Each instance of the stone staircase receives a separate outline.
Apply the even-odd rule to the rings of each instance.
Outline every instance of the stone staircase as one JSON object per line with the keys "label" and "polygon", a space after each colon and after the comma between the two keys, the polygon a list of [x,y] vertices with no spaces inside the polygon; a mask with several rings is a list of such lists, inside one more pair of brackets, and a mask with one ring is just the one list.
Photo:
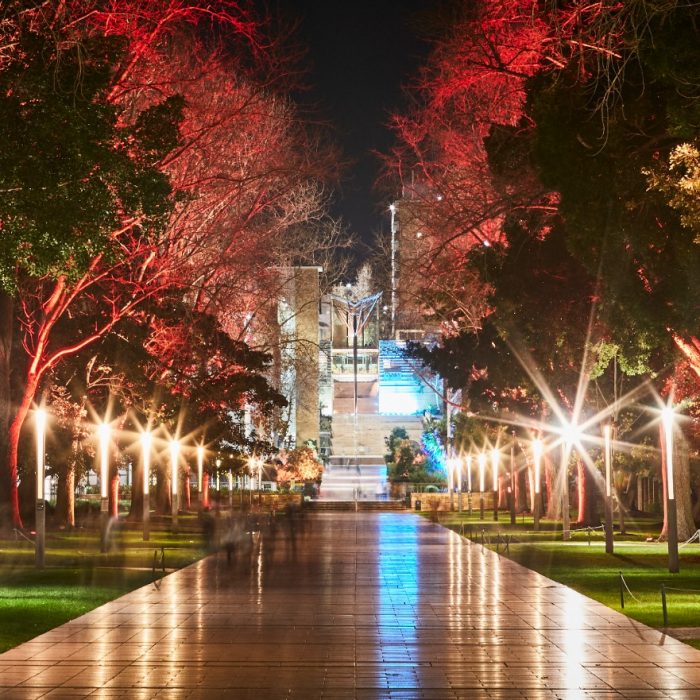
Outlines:
{"label": "stone staircase", "polygon": [[362,512],[385,511],[401,511],[405,510],[405,505],[403,501],[334,501],[314,500],[305,504],[305,507],[312,511],[317,512],[357,511]]}
{"label": "stone staircase", "polygon": [[380,500],[384,499],[388,490],[386,480],[386,467],[382,464],[357,464],[353,463],[339,464],[329,464],[324,471],[318,501],[359,501]]}
{"label": "stone staircase", "polygon": [[386,451],[385,440],[395,427],[405,427],[410,438],[419,441],[422,430],[422,419],[417,416],[384,416],[376,414],[358,413],[357,418],[351,413],[335,413],[333,417],[332,430],[332,455],[336,456],[367,457],[379,458],[379,462],[383,461],[383,455]]}

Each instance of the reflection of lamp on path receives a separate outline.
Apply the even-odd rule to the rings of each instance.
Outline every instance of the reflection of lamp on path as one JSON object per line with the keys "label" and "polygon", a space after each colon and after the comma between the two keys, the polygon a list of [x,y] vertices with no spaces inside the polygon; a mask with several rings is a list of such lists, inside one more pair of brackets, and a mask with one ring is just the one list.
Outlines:
{"label": "reflection of lamp on path", "polygon": [[35,563],[37,568],[43,568],[45,559],[45,453],[46,413],[42,408],[35,411],[36,449],[37,466],[36,473],[37,482],[36,487],[35,521],[36,538],[35,543]]}
{"label": "reflection of lamp on path", "polygon": [[673,437],[675,413],[671,405],[664,407],[661,413],[664,439],[664,448],[666,467],[667,505],[667,530],[669,573],[679,573],[678,533],[677,522],[677,511],[674,487],[673,458]]}

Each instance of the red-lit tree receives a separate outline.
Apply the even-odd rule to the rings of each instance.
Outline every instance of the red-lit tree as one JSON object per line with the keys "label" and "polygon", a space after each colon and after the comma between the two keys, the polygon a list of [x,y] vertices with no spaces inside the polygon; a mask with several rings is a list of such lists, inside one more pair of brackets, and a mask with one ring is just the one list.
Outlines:
{"label": "red-lit tree", "polygon": [[[24,238],[4,256],[3,279],[18,301],[28,367],[20,382],[22,389],[11,414],[4,497],[11,502],[13,521],[20,524],[16,485],[18,436],[43,376],[66,357],[92,344],[150,300],[175,287],[200,308],[210,308],[222,290],[233,288],[232,279],[251,292],[255,273],[271,263],[264,242],[294,224],[319,215],[322,192],[314,179],[324,165],[290,103],[273,81],[282,67],[276,58],[268,62],[254,25],[234,2],[204,3],[156,0],[146,3],[116,3],[106,8],[87,2],[60,3],[55,9],[42,6],[8,19],[0,46],[9,47],[15,35],[28,42],[43,42],[51,51],[6,50],[3,74],[11,86],[25,67],[45,75],[61,61],[61,69],[74,80],[96,69],[102,82],[77,105],[91,115],[110,115],[109,127],[125,135],[118,141],[95,130],[80,134],[94,160],[87,169],[110,206],[101,207],[84,186],[59,198],[64,212],[87,202],[112,213],[106,222],[88,208],[82,219],[65,217],[61,235],[49,239],[42,220],[32,220],[30,230],[38,232],[36,240]],[[93,323],[67,345],[54,342],[54,330],[61,319],[89,306]],[[105,185],[103,157],[114,150],[136,170],[120,192]],[[48,135],[39,130],[34,142],[52,186],[56,186],[53,155],[41,139]],[[79,49],[87,42],[104,43],[112,52],[108,60],[84,62]],[[40,99],[55,98],[49,80],[32,86]],[[14,268],[22,244],[31,250],[26,267]],[[172,124],[183,113],[179,134],[156,128],[159,123]],[[22,133],[15,133],[6,148],[21,152]],[[23,192],[22,172],[8,183]],[[75,47],[73,65],[66,61],[65,46]],[[49,117],[44,113],[45,129],[61,132]],[[18,213],[10,205],[3,215],[5,223]],[[78,168],[68,168],[67,181],[74,182]],[[143,206],[140,199],[151,198],[152,212]],[[95,155],[94,142],[102,144],[103,151]],[[3,302],[10,305],[12,293]]]}

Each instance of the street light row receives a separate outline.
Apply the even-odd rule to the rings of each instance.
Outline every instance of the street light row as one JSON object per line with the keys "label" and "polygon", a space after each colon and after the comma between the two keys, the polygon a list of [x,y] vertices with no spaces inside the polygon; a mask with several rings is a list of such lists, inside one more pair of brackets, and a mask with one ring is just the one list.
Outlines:
{"label": "street light row", "polygon": [[[35,507],[36,525],[35,559],[37,567],[43,568],[45,559],[45,466],[47,411],[41,407],[34,411],[36,439],[37,470],[36,503]],[[113,428],[108,423],[103,422],[96,425],[100,474],[101,551],[106,552],[108,548],[109,515],[109,451]],[[153,448],[153,433],[147,430],[141,433],[140,437],[143,472],[142,490],[143,500],[143,539],[148,540],[150,536],[150,496],[151,456]],[[178,470],[181,452],[181,442],[172,438],[168,443],[170,457],[171,483],[171,523],[176,528],[179,508]],[[205,451],[204,445],[196,445],[197,475],[197,487],[200,500],[200,507],[205,505],[202,500]],[[263,459],[253,456],[249,460],[250,467],[258,469],[258,488],[261,488]],[[232,472],[229,472],[229,489],[233,488]],[[217,476],[222,460],[216,459]]]}

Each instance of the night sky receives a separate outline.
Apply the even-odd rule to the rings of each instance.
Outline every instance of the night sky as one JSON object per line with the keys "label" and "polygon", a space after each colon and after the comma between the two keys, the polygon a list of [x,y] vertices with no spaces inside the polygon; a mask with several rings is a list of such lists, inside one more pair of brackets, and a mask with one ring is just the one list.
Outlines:
{"label": "night sky", "polygon": [[390,113],[400,108],[404,101],[402,88],[414,75],[427,54],[427,45],[419,36],[419,16],[435,5],[433,0],[279,0],[279,6],[300,21],[299,38],[308,50],[307,62],[311,92],[305,98],[317,105],[320,116],[331,124],[335,138],[348,162],[332,213],[343,218],[350,229],[368,244],[377,230],[388,226],[388,217],[383,214],[387,201],[373,189],[381,165],[371,151],[387,152],[392,142],[392,134],[386,126]]}

